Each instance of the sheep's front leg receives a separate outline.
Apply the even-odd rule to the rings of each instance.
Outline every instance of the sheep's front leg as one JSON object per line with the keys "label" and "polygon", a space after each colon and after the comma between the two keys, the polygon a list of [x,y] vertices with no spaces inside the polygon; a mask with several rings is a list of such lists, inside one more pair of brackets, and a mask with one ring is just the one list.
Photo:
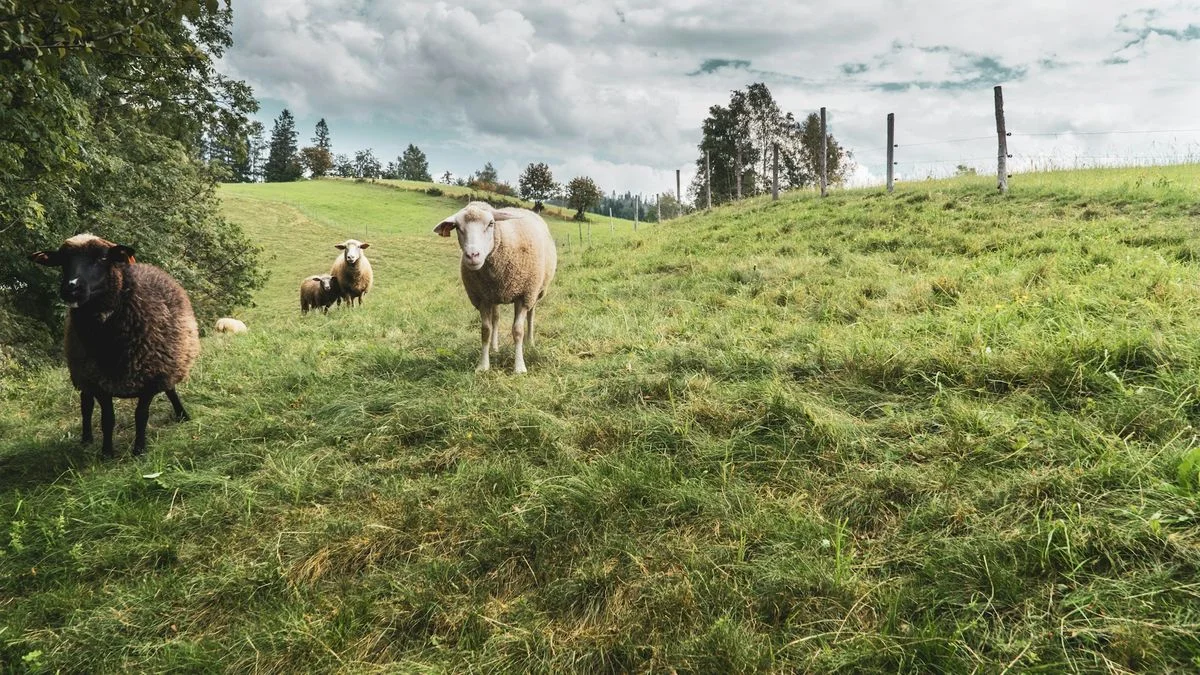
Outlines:
{"label": "sheep's front leg", "polygon": [[104,457],[109,458],[114,457],[113,440],[113,434],[115,423],[115,416],[112,397],[108,395],[95,395],[100,405],[101,410],[102,444],[101,452]]}
{"label": "sheep's front leg", "polygon": [[494,306],[485,306],[479,308],[481,323],[481,336],[482,350],[480,360],[475,371],[480,372],[489,370],[490,366],[490,349],[496,327],[493,323],[494,311]]}
{"label": "sheep's front leg", "polygon": [[528,310],[525,303],[519,299],[514,304],[514,319],[512,332],[514,345],[514,366],[513,370],[514,374],[519,374],[527,372],[524,360],[523,350],[527,316]]}
{"label": "sheep's front leg", "polygon": [[91,392],[84,390],[80,394],[81,400],[82,432],[81,441],[84,445],[93,442],[93,436],[92,421],[95,402],[95,398]]}
{"label": "sheep's front leg", "polygon": [[527,327],[526,340],[529,346],[533,347],[535,342],[534,337],[534,321],[536,305],[531,305],[528,310],[527,319]]}
{"label": "sheep's front leg", "polygon": [[494,350],[498,350],[500,341],[498,328],[500,323],[500,308],[498,304],[492,307],[492,339],[491,348]]}

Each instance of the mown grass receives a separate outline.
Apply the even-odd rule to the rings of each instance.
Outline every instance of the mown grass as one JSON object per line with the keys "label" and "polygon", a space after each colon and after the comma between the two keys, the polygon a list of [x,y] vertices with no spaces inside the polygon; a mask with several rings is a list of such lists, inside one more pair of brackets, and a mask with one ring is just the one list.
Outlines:
{"label": "mown grass", "polygon": [[[477,322],[458,282],[456,245],[429,232],[458,202],[383,188],[332,182],[223,188],[226,210],[269,251],[273,277],[245,318],[250,335],[210,337],[183,395],[195,421],[173,425],[165,403],[152,412],[149,455],[106,463],[79,446],[75,397],[61,368],[0,379],[0,658],[14,670],[507,671],[1190,671],[1200,666],[1200,542],[1196,426],[1200,413],[1200,207],[1200,167],[1027,175],[1000,197],[983,178],[904,185],[891,198],[873,189],[752,201],[562,252],[556,284],[542,309],[528,376],[513,377],[507,339],[491,373],[476,376]],[[333,243],[349,236],[368,239],[378,282],[362,309],[300,318],[295,295],[299,278],[328,266]],[[132,410],[118,410],[118,448],[129,451]]]}

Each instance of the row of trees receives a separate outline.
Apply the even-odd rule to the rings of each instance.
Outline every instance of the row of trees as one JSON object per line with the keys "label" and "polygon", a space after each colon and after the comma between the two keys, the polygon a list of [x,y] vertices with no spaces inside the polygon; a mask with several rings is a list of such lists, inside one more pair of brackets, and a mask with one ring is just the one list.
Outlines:
{"label": "row of trees", "polygon": [[[366,180],[382,178],[432,182],[427,157],[416,145],[409,144],[403,154],[384,166],[370,149],[359,150],[352,155],[333,154],[329,128],[324,118],[317,122],[310,147],[298,148],[294,116],[285,108],[275,120],[269,143],[262,143],[262,123],[252,123],[244,143],[245,152],[235,156],[214,145],[208,155],[209,163],[222,168],[224,179],[240,182],[254,181],[260,178],[268,182],[282,182],[298,180],[307,174],[314,179],[329,175]],[[441,182],[533,201],[538,204],[555,199],[576,210],[576,218],[583,219],[585,211],[598,208],[605,195],[590,177],[582,176],[574,178],[564,186],[556,182],[549,166],[542,162],[529,164],[520,177],[517,188],[499,178],[498,172],[491,162],[469,176],[456,178],[447,170]],[[261,159],[263,149],[268,150],[265,162]]]}
{"label": "row of trees", "polygon": [[358,150],[352,155],[334,154],[328,125],[324,117],[317,122],[310,145],[300,149],[293,115],[285,108],[275,120],[268,143],[263,140],[263,125],[252,121],[243,144],[244,150],[234,161],[224,148],[210,146],[206,158],[224,180],[236,182],[285,182],[298,180],[307,174],[313,178],[335,176],[365,179],[387,178],[431,182],[427,158],[417,146],[410,144],[401,156],[383,165],[371,149]]}
{"label": "row of trees", "polygon": [[[714,206],[743,197],[768,193],[771,189],[773,147],[778,146],[780,167],[780,188],[784,190],[810,187],[819,181],[821,136],[819,115],[812,113],[800,122],[789,112],[784,113],[764,83],[753,83],[744,90],[733,90],[727,106],[713,105],[703,123],[695,176],[687,192],[697,205],[706,195],[706,151],[711,162],[711,191]],[[826,162],[828,183],[835,185],[843,182],[851,167],[852,157],[831,134],[827,134]]]}

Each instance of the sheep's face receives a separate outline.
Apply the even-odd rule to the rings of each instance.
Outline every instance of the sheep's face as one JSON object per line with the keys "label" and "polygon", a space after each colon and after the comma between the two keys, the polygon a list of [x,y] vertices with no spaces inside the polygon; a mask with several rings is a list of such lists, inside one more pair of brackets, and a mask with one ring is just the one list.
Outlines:
{"label": "sheep's face", "polygon": [[57,251],[39,251],[30,255],[31,260],[45,266],[61,267],[60,296],[69,308],[83,307],[96,298],[105,296],[114,283],[120,284],[120,277],[114,272],[134,262],[133,249],[115,244],[91,235],[79,235],[68,239]]}
{"label": "sheep's face", "polygon": [[462,264],[466,269],[474,271],[482,268],[496,245],[495,234],[495,222],[518,217],[516,215],[495,211],[485,204],[478,206],[471,204],[435,227],[435,233],[448,237],[451,230],[455,230],[462,253]]}
{"label": "sheep's face", "polygon": [[344,252],[344,256],[347,263],[354,266],[363,255],[362,250],[369,247],[369,243],[363,243],[352,239],[334,246]]}
{"label": "sheep's face", "polygon": [[322,290],[328,293],[332,291],[332,277],[328,275],[324,275],[319,278]]}

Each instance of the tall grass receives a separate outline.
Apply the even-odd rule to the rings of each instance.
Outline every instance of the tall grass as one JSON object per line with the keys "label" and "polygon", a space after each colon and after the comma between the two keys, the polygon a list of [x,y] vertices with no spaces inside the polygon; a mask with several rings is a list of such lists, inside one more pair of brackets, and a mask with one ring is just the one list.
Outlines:
{"label": "tall grass", "polygon": [[[0,657],[12,670],[457,671],[1188,671],[1200,667],[1200,537],[1196,430],[1200,412],[1199,167],[1047,174],[996,196],[982,177],[903,186],[891,197],[869,190],[748,202],[563,251],[525,377],[506,374],[507,339],[492,373],[476,376],[477,322],[457,279],[457,247],[429,231],[458,201],[346,182],[223,188],[226,211],[271,251],[272,278],[245,318],[250,335],[205,337],[203,356],[182,393],[195,421],[173,425],[165,405],[152,413],[149,455],[106,463],[79,446],[75,400],[63,369],[21,371],[0,381]],[[300,318],[296,290],[301,277],[325,268],[346,236],[369,239],[377,283],[362,309]],[[132,410],[119,408],[118,447],[131,443]]]}

